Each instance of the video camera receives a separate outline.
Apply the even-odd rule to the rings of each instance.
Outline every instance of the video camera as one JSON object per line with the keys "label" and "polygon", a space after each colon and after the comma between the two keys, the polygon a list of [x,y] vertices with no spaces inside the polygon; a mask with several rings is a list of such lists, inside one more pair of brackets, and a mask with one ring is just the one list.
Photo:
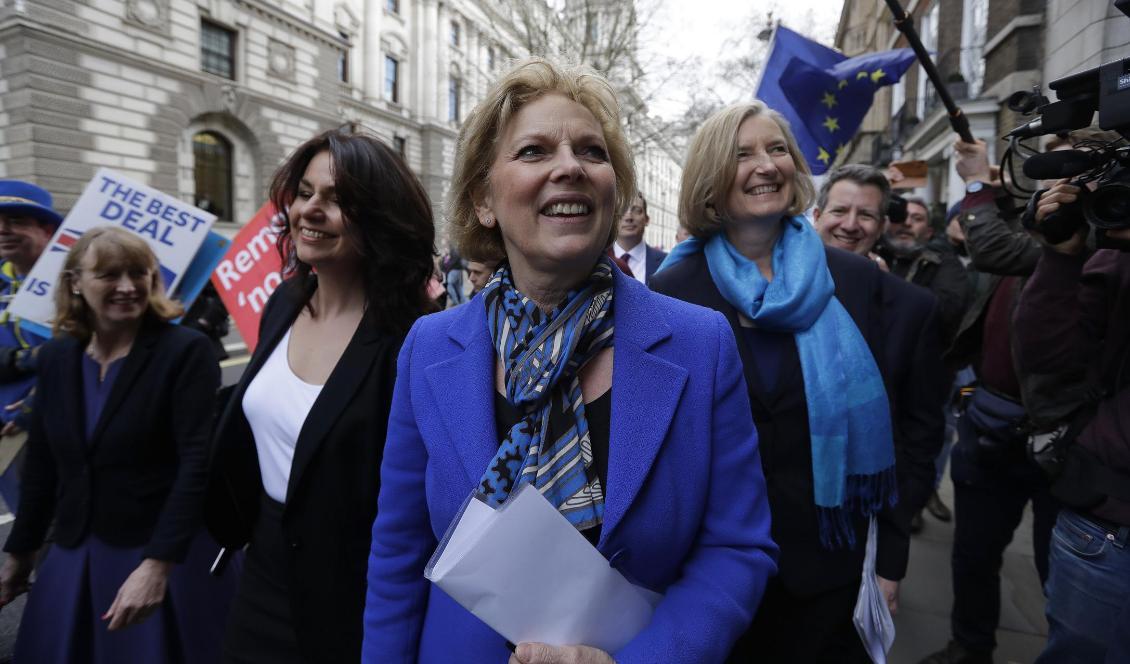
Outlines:
{"label": "video camera", "polygon": [[[1023,173],[1033,180],[1054,180],[1068,178],[1084,192],[1076,202],[1042,221],[1039,230],[1050,243],[1062,242],[1072,236],[1084,220],[1096,229],[1101,243],[1106,231],[1130,228],[1130,114],[1130,57],[1053,81],[1048,85],[1056,94],[1058,101],[1051,102],[1036,89],[1014,93],[1007,102],[1012,110],[1037,117],[1009,132],[1004,138],[1011,142],[1001,162],[1001,170],[1012,175],[1012,185],[1024,195],[1034,194],[1022,219],[1026,228],[1032,229],[1035,224],[1034,213],[1039,197],[1045,190],[1033,191],[1017,187],[1013,169],[1014,154],[1024,157]],[[1048,134],[1062,134],[1091,126],[1097,111],[1100,129],[1117,132],[1122,138],[1106,141],[1092,140],[1075,143],[1072,149],[1040,153],[1020,143],[1025,139]],[[1118,0],[1115,5],[1130,17],[1130,0]],[[1096,186],[1092,192],[1085,185],[1094,182]]]}

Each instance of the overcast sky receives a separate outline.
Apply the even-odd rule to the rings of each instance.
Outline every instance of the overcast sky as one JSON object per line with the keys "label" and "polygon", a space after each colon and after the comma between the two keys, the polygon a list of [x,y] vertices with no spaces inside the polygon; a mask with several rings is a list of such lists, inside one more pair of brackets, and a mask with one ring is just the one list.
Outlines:
{"label": "overcast sky", "polygon": [[[651,103],[651,112],[664,117],[678,115],[688,102],[692,81],[712,81],[716,64],[726,56],[725,41],[740,38],[742,32],[757,32],[748,29],[751,18],[764,16],[769,10],[785,26],[831,46],[844,0],[764,0],[760,2],[736,2],[732,0],[640,0],[639,8],[654,7],[654,15],[649,21],[641,44],[645,69],[662,55],[682,60],[695,57],[701,58],[703,67],[685,73],[683,81],[673,81],[655,94]],[[718,91],[727,101],[752,96],[753,90],[730,89]]]}

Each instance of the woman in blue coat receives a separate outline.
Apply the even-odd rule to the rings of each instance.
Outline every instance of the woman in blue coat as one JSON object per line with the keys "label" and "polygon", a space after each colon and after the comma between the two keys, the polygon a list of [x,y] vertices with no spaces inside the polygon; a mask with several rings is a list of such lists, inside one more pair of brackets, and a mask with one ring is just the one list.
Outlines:
{"label": "woman in blue coat", "polygon": [[[657,295],[613,267],[603,254],[617,233],[615,223],[635,193],[631,155],[621,130],[616,96],[599,74],[531,58],[504,75],[469,117],[461,132],[450,204],[451,234],[465,257],[478,261],[503,260],[484,290],[465,305],[419,320],[407,337],[399,359],[370,558],[363,652],[364,662],[594,662],[721,662],[754,615],[768,579],[777,569],[756,437],[734,337],[722,315]],[[554,647],[523,642],[511,655],[506,640],[423,578],[425,564],[471,492],[496,505],[520,485],[531,482],[627,579],[664,595],[647,626],[619,652],[606,653],[582,644]]]}

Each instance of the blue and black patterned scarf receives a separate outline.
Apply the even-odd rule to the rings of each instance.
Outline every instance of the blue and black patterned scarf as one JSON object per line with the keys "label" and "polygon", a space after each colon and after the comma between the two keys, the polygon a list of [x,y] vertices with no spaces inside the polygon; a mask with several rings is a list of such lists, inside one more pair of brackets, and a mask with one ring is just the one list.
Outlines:
{"label": "blue and black patterned scarf", "polygon": [[605,500],[599,478],[587,471],[593,461],[585,407],[577,374],[580,368],[600,351],[613,345],[612,286],[612,265],[604,258],[596,265],[588,280],[548,314],[515,288],[508,263],[502,264],[482,291],[492,338],[505,370],[506,399],[524,415],[503,437],[499,450],[483,476],[479,491],[490,506],[499,506],[516,488],[530,482],[580,531],[602,523]]}

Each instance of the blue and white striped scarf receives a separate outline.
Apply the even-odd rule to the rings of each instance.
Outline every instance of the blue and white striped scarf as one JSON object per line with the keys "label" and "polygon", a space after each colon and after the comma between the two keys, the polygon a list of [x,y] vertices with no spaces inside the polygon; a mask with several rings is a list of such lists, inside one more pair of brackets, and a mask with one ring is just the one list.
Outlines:
{"label": "blue and white striped scarf", "polygon": [[[496,454],[482,478],[479,491],[488,505],[499,506],[516,488],[531,482],[579,531],[602,523],[604,507],[603,489],[598,478],[586,471],[593,463],[588,424],[577,371],[601,350],[613,346],[612,285],[612,264],[603,258],[596,266],[587,281],[547,315],[514,287],[509,265],[504,262],[484,288],[483,293],[491,335],[505,370],[506,399],[524,415],[505,435]],[[556,424],[550,432],[551,414]]]}

